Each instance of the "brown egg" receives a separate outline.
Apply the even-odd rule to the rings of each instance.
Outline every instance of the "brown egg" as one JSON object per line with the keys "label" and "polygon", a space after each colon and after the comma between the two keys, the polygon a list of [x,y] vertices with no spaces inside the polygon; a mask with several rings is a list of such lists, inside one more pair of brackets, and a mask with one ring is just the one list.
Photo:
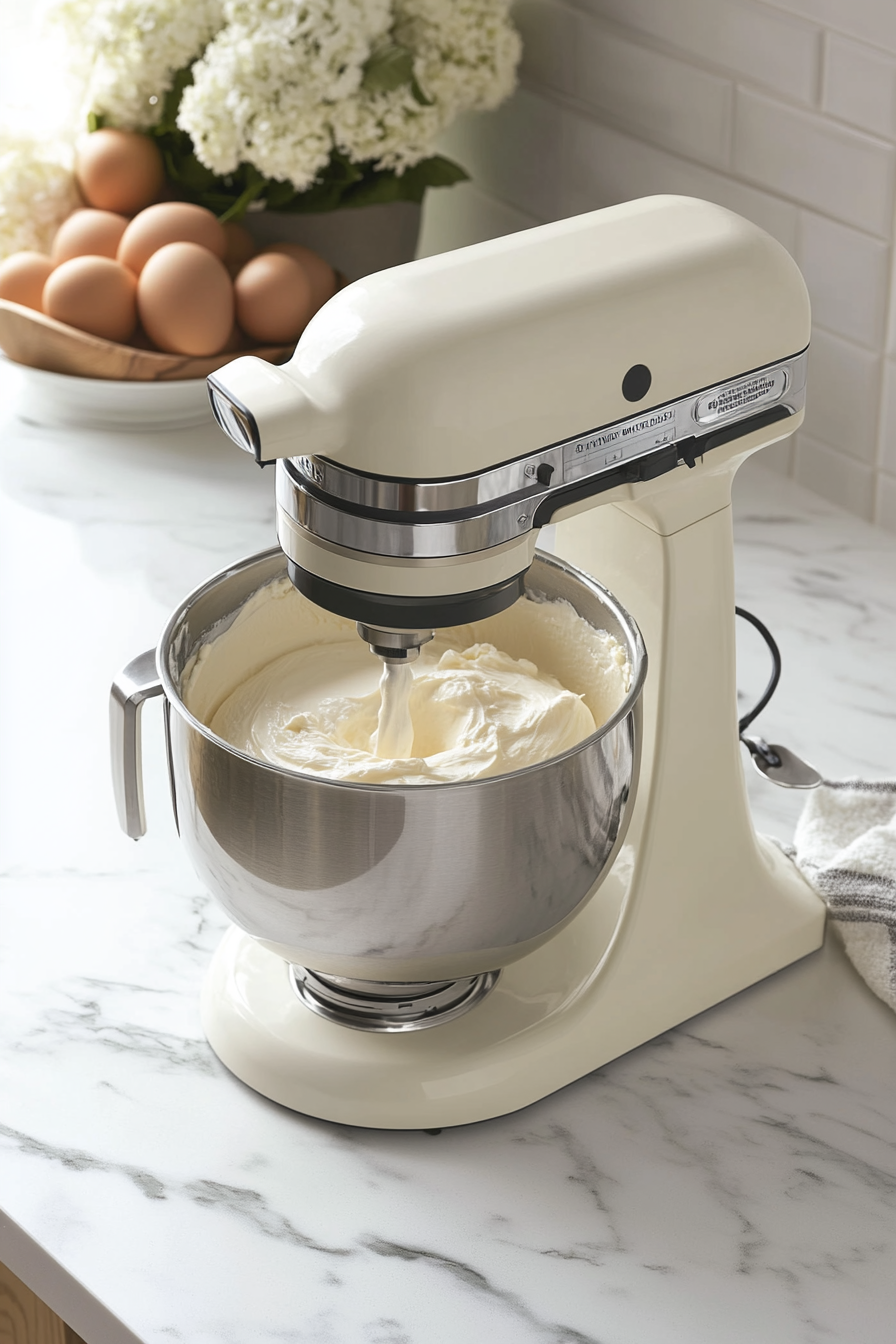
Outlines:
{"label": "brown egg", "polygon": [[97,255],[115,259],[121,238],[129,221],[124,215],[104,210],[87,208],[75,211],[59,228],[52,243],[51,255],[55,265],[76,256]]}
{"label": "brown egg", "polygon": [[165,202],[151,206],[133,218],[122,236],[117,255],[118,260],[139,275],[149,258],[162,247],[175,242],[188,242],[202,246],[220,259],[224,258],[226,250],[226,237],[223,228],[211,211],[199,206],[182,202]]}
{"label": "brown egg", "polygon": [[0,263],[0,298],[12,302],[41,311],[44,285],[53,268],[53,263],[47,255],[31,251],[23,251],[11,255]]}
{"label": "brown egg", "polygon": [[159,149],[152,139],[137,132],[103,128],[81,138],[77,146],[75,172],[77,182],[88,204],[97,208],[130,215],[141,210],[155,200],[165,181],[164,165]]}
{"label": "brown egg", "polygon": [[173,353],[196,356],[217,354],[224,347],[232,330],[234,311],[233,285],[221,259],[195,242],[179,241],[164,245],[150,257],[140,274],[137,290],[139,316],[143,327],[150,338],[160,349]]}
{"label": "brown egg", "polygon": [[252,338],[262,343],[287,343],[297,339],[315,311],[315,306],[310,277],[304,267],[290,256],[280,253],[267,252],[255,257],[244,266],[234,281],[237,320],[241,328]]}
{"label": "brown egg", "polygon": [[256,245],[250,233],[242,225],[229,221],[222,226],[225,234],[226,250],[223,259],[226,267],[231,275],[235,276],[245,263],[253,257],[257,251]]}
{"label": "brown egg", "polygon": [[302,266],[308,274],[311,285],[315,313],[337,290],[337,280],[334,270],[324,259],[310,249],[297,244],[287,243],[276,243],[264,249],[265,253],[280,253],[290,256]]}
{"label": "brown egg", "polygon": [[83,256],[66,260],[53,270],[46,282],[43,294],[44,312],[55,319],[111,341],[124,342],[131,336],[136,324],[136,282],[132,274],[117,262],[107,257]]}

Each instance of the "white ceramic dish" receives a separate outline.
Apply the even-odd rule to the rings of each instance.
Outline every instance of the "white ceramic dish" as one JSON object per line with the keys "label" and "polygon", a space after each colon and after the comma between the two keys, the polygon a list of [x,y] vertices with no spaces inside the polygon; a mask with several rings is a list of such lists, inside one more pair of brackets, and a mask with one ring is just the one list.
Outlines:
{"label": "white ceramic dish", "polygon": [[16,376],[15,410],[19,419],[45,427],[133,431],[172,430],[208,424],[212,419],[205,379],[151,382],[96,379],[53,373],[21,365],[0,355],[4,367]]}

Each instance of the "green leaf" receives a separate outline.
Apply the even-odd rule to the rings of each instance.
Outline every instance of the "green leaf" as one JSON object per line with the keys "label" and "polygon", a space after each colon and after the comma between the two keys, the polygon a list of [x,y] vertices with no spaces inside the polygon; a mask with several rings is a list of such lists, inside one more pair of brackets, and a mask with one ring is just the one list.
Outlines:
{"label": "green leaf", "polygon": [[342,204],[346,186],[342,181],[319,181],[302,193],[296,193],[288,203],[280,208],[283,213],[295,214],[304,213],[319,213],[338,209]]}
{"label": "green leaf", "polygon": [[393,172],[374,169],[373,164],[351,165],[353,176],[351,181],[339,180],[332,161],[321,177],[309,190],[294,194],[291,200],[276,205],[269,190],[267,197],[268,207],[288,214],[317,213],[343,208],[359,208],[366,205],[405,201],[421,203],[428,187],[448,186],[467,179],[468,175],[460,166],[441,156],[434,156],[419,163],[400,176]]}
{"label": "green leaf", "polygon": [[340,151],[333,149],[329,162],[318,180],[349,185],[363,179],[366,166],[355,163]]}
{"label": "green leaf", "polygon": [[414,80],[413,61],[413,52],[395,42],[374,51],[364,66],[362,86],[369,93],[390,92]]}
{"label": "green leaf", "polygon": [[469,175],[462,166],[441,155],[435,155],[420,162],[405,173],[405,177],[411,177],[416,182],[422,182],[425,187],[446,187],[469,179]]}
{"label": "green leaf", "polygon": [[286,213],[316,213],[337,209],[344,203],[345,193],[364,180],[366,166],[353,163],[344,155],[334,150],[328,163],[311,187],[297,193],[290,183],[274,182],[269,185],[265,198],[268,207]]}
{"label": "green leaf", "polygon": [[215,174],[199,162],[193,153],[180,154],[173,158],[174,170],[172,177],[175,181],[193,191],[204,191],[212,188],[216,181]]}
{"label": "green leaf", "polygon": [[273,181],[268,186],[265,196],[267,207],[271,209],[285,209],[297,194],[291,182]]}
{"label": "green leaf", "polygon": [[[193,203],[212,211],[220,220],[225,213],[229,212],[234,204],[234,196],[214,191],[201,192],[190,197]],[[236,220],[237,216],[233,214],[228,214],[229,220]]]}
{"label": "green leaf", "polygon": [[100,114],[90,111],[87,116],[87,124],[88,132],[92,133],[104,127],[105,123],[105,118],[103,114]]}
{"label": "green leaf", "polygon": [[265,186],[265,180],[261,179],[248,185],[240,195],[219,217],[219,222],[223,223],[243,217],[250,202],[260,196]]}
{"label": "green leaf", "polygon": [[411,91],[416,101],[424,106],[433,106],[433,101],[424,93],[415,76],[411,82]]}
{"label": "green leaf", "polygon": [[193,77],[192,66],[184,66],[175,73],[171,87],[164,96],[162,110],[159,120],[154,130],[155,134],[160,135],[177,131],[177,116],[184,90],[193,83]]}

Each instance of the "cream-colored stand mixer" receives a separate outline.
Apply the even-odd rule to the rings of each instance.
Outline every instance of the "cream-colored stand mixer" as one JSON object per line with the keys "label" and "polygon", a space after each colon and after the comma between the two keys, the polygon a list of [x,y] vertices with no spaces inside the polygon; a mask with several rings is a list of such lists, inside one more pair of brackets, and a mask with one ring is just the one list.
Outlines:
{"label": "cream-colored stand mixer", "polygon": [[[557,523],[556,552],[606,585],[641,628],[649,662],[643,695],[643,730],[631,812],[591,893],[548,934],[508,954],[464,1010],[428,1019],[425,1030],[368,1028],[307,1006],[285,945],[232,929],[217,954],[204,991],[203,1021],[213,1048],[233,1072],[270,1098],[314,1116],[365,1126],[432,1129],[496,1116],[527,1105],[820,947],[824,906],[786,857],[752,828],[737,733],[731,482],[747,455],[792,433],[803,419],[810,310],[803,280],[787,252],[759,229],[723,209],[689,198],[657,197],[582,216],[370,276],[342,291],[311,321],[290,363],[278,369],[250,357],[234,361],[209,379],[215,416],[228,434],[263,463],[277,459],[278,534],[293,583],[314,602],[353,620],[374,650],[388,659],[410,658],[436,627],[487,616],[517,600],[543,525]],[[330,978],[330,990],[357,994],[378,981],[432,981],[431,963],[405,963],[403,975],[377,974],[374,956],[359,979]]]}

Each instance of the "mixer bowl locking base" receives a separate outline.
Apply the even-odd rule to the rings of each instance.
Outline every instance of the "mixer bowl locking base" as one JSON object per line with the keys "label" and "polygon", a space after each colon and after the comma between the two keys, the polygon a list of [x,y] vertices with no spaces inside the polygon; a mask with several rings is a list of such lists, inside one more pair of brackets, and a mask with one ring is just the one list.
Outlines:
{"label": "mixer bowl locking base", "polygon": [[492,971],[456,980],[387,983],[325,975],[300,966],[290,966],[290,977],[297,996],[306,1007],[323,1018],[342,1026],[364,1031],[395,1033],[419,1030],[443,1024],[460,1016],[478,1004],[495,987],[500,971]]}

